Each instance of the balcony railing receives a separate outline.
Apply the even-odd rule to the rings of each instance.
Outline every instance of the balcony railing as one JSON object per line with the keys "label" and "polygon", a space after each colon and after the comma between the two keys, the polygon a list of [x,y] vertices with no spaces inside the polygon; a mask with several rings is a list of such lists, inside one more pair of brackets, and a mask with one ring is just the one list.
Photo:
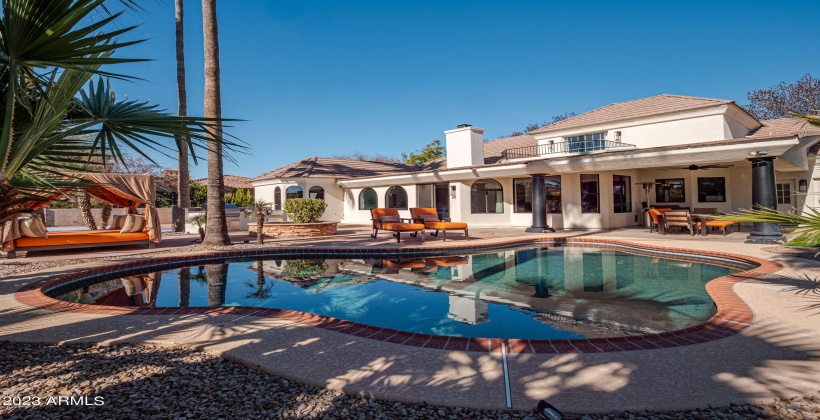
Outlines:
{"label": "balcony railing", "polygon": [[509,159],[535,157],[552,154],[580,153],[584,153],[592,151],[635,147],[635,145],[612,141],[604,140],[589,140],[585,141],[566,141],[551,143],[509,149],[502,151],[502,158]]}

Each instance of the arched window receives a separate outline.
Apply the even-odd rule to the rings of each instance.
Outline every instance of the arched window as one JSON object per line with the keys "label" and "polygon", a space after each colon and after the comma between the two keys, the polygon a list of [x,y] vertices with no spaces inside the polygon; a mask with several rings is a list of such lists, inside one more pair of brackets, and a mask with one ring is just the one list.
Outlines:
{"label": "arched window", "polygon": [[322,187],[314,186],[309,189],[309,198],[319,199],[324,200],[324,191]]}
{"label": "arched window", "polygon": [[392,186],[387,190],[385,198],[385,204],[386,208],[408,209],[408,196],[404,188],[397,186]]}
{"label": "arched window", "polygon": [[365,188],[360,192],[359,199],[359,210],[369,210],[378,207],[378,200],[377,193],[373,189],[369,188]]}
{"label": "arched window", "polygon": [[281,188],[277,186],[274,191],[274,210],[281,210],[282,208],[282,203]]}
{"label": "arched window", "polygon": [[497,181],[492,179],[476,180],[471,187],[471,213],[504,213],[503,191],[501,184]]}
{"label": "arched window", "polygon": [[291,186],[286,189],[286,199],[304,198],[303,197],[303,190],[301,187],[297,186]]}

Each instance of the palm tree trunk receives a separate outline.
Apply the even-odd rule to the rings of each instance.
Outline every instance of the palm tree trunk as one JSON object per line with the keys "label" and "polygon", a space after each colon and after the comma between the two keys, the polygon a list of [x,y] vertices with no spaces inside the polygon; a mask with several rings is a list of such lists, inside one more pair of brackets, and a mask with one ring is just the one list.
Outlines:
{"label": "palm tree trunk", "polygon": [[78,206],[81,210],[81,214],[88,228],[92,230],[97,230],[96,222],[91,211],[90,196],[87,192],[83,191],[79,192],[78,201]]}
{"label": "palm tree trunk", "polygon": [[[211,246],[230,245],[225,211],[222,149],[222,123],[217,121],[209,130],[209,139],[213,141],[209,143],[208,157],[206,238],[204,243]],[[204,118],[221,118],[220,72],[216,0],[202,0],[203,16],[205,78],[204,99]]]}
{"label": "palm tree trunk", "polygon": [[263,212],[258,212],[257,215],[257,243],[259,244],[263,244],[263,232],[264,218],[265,216]]}
{"label": "palm tree trunk", "polygon": [[107,202],[103,204],[101,215],[101,223],[100,228],[103,229],[107,226],[112,212],[112,206],[111,204]]}
{"label": "palm tree trunk", "polygon": [[[184,46],[183,0],[175,0],[176,42],[177,79],[178,101],[178,116],[187,116],[187,99],[185,73]],[[186,144],[183,140],[180,144],[178,156],[178,180],[177,184],[178,190],[178,207],[183,210],[180,214],[184,215],[184,209],[191,207],[190,192],[190,177],[188,163],[188,149]],[[181,216],[177,223],[177,230],[184,229],[184,216]]]}

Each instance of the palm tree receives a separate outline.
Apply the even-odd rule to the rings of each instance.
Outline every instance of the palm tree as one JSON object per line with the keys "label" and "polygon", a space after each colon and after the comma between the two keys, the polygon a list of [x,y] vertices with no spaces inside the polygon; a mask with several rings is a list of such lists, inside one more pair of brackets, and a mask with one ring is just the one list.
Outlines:
{"label": "palm tree", "polygon": [[[230,245],[225,212],[222,147],[218,140],[222,138],[222,126],[218,122],[209,129],[209,137],[214,140],[208,150],[207,204],[206,245]],[[204,117],[217,119],[221,118],[221,101],[218,32],[216,9],[216,0],[202,0],[203,18],[205,76],[204,99]]]}
{"label": "palm tree", "polygon": [[270,203],[266,202],[267,201],[261,199],[257,199],[250,208],[256,213],[257,219],[257,244],[263,244],[263,227],[265,216],[265,211],[270,207]]}
{"label": "palm tree", "polygon": [[[187,116],[187,99],[185,75],[184,42],[183,0],[175,0],[176,53],[177,71],[178,116]],[[191,207],[190,190],[190,177],[188,165],[188,152],[187,148],[180,145],[178,159],[178,201],[177,205],[181,210]],[[184,221],[176,221],[178,228],[184,228]]]}
{"label": "palm tree", "polygon": [[[193,151],[213,141],[222,144],[222,140],[206,133],[217,121],[201,118],[174,116],[146,102],[117,100],[106,79],[111,76],[126,79],[126,75],[111,73],[108,69],[119,63],[141,61],[145,59],[113,58],[113,52],[142,41],[119,42],[116,38],[133,30],[135,26],[108,29],[122,13],[113,13],[101,19],[88,16],[102,7],[103,0],[2,0],[0,27],[0,116],[3,120],[0,137],[0,223],[27,211],[27,204],[79,184],[71,175],[79,167],[97,168],[100,163],[122,162],[124,151],[131,149],[153,162],[146,152],[150,149],[167,155],[172,148],[157,140],[164,139],[183,139],[176,143]],[[225,147],[232,148],[234,143],[225,142]]]}

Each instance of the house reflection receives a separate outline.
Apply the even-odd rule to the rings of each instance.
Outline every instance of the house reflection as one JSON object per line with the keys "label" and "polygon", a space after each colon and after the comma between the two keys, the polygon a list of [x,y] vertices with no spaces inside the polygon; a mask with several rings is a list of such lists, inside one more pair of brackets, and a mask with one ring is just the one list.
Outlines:
{"label": "house reflection", "polygon": [[685,325],[695,319],[707,319],[714,312],[714,305],[704,291],[704,284],[709,279],[728,273],[729,268],[629,254],[614,251],[570,246],[543,245],[534,248],[489,252],[467,256],[367,259],[324,259],[321,273],[302,277],[294,276],[285,269],[289,261],[266,260],[252,263],[251,270],[261,264],[266,275],[317,293],[325,288],[382,280],[405,284],[448,294],[448,317],[459,322],[473,325],[490,322],[489,303],[495,303],[532,314],[533,318],[546,323],[570,323],[589,320],[620,325],[643,325],[652,330],[667,330]]}

